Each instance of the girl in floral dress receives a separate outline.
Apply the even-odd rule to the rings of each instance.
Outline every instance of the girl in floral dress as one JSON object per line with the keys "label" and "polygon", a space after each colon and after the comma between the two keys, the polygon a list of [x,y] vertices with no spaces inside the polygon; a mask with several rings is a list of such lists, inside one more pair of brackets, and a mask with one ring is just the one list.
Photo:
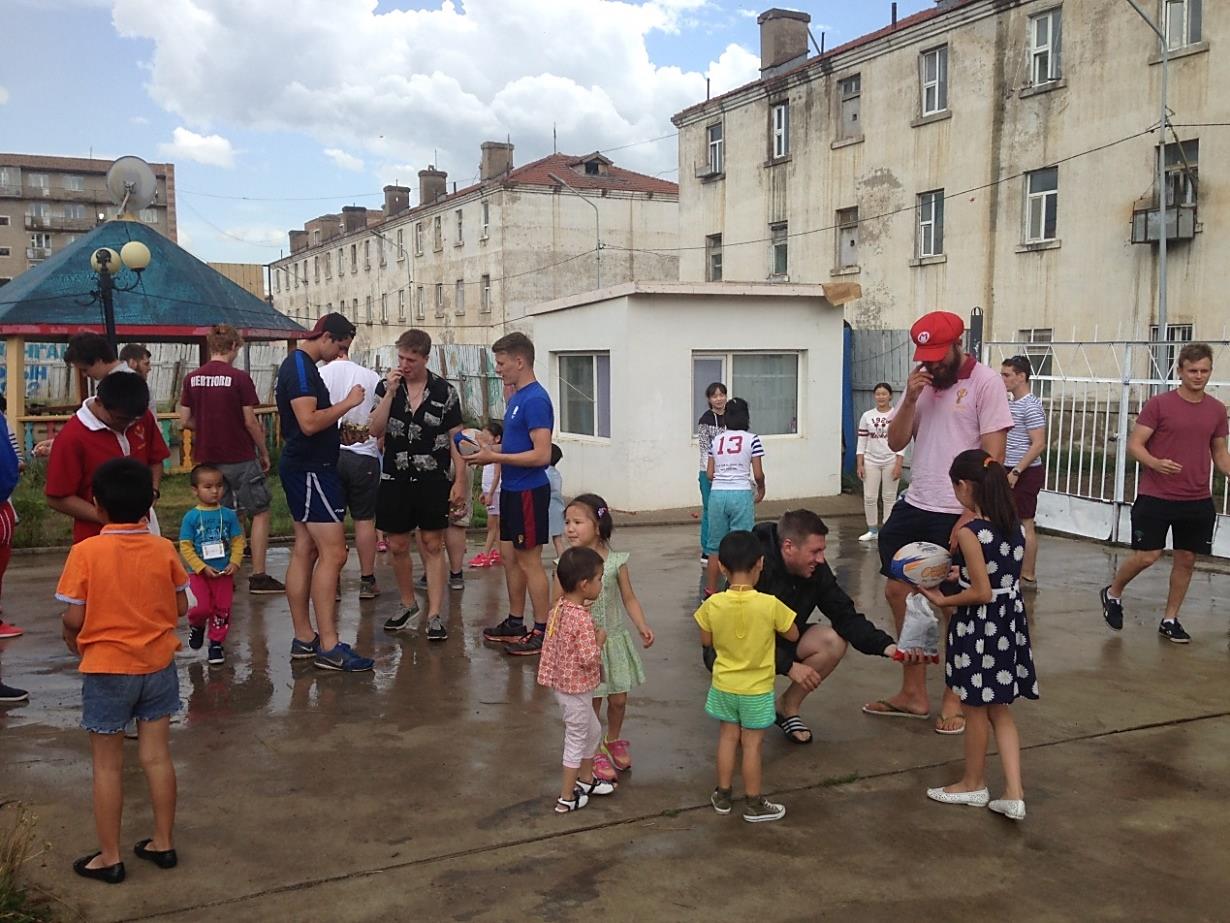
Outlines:
{"label": "girl in floral dress", "polygon": [[[977,449],[960,453],[948,471],[958,499],[974,516],[958,530],[958,550],[953,562],[959,571],[960,593],[946,597],[939,588],[919,590],[936,605],[957,607],[949,622],[946,655],[946,683],[960,698],[966,720],[964,775],[955,784],[928,790],[928,798],[943,803],[985,807],[1013,820],[1025,819],[1025,806],[1020,767],[1020,738],[1009,706],[1018,697],[1037,699],[1039,695],[1019,579],[1024,551],[1024,536],[1004,467],[984,451]],[[993,727],[1005,780],[1004,796],[992,801],[985,781],[986,752]]]}
{"label": "girl in floral dress", "polygon": [[584,494],[574,499],[565,510],[565,533],[572,547],[592,548],[604,559],[602,590],[591,609],[594,625],[607,631],[602,650],[603,681],[593,693],[593,707],[600,719],[603,700],[607,702],[607,729],[594,760],[595,775],[608,781],[617,778],[617,771],[631,768],[630,743],[620,736],[626,712],[628,692],[645,680],[643,665],[624,618],[625,609],[639,635],[644,649],[653,645],[654,636],[632,587],[627,565],[629,553],[613,551],[609,544],[615,526],[606,500],[595,494]]}

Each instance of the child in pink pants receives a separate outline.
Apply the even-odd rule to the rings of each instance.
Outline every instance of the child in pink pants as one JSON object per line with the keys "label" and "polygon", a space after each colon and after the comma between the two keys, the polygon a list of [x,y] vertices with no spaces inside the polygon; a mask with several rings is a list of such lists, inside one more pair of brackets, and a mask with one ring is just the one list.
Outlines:
{"label": "child in pink pants", "polygon": [[185,515],[180,532],[180,551],[190,573],[189,585],[196,604],[187,613],[190,629],[189,647],[196,651],[202,647],[208,630],[208,662],[215,666],[225,662],[224,643],[228,635],[234,588],[233,576],[242,562],[244,543],[243,530],[234,511],[219,504],[225,487],[221,470],[208,465],[196,465],[189,476],[199,503]]}

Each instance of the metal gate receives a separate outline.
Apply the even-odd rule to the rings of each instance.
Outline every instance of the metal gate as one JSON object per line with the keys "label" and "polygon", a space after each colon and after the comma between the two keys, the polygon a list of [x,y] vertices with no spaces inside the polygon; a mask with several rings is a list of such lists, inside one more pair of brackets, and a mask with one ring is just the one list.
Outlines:
{"label": "metal gate", "polygon": [[[1028,355],[1034,368],[1033,391],[1043,402],[1047,420],[1047,446],[1042,457],[1045,468],[1044,490],[1039,496],[1037,525],[1073,535],[1120,543],[1130,540],[1130,511],[1139,487],[1140,467],[1127,453],[1127,435],[1146,399],[1179,385],[1173,371],[1182,342],[1117,341],[1113,342],[991,342],[984,344],[983,361],[998,371],[1003,360],[1015,355]],[[1230,529],[1227,525],[1230,481],[1213,467],[1210,485],[1219,516],[1213,545],[1215,556],[1230,557]],[[1218,371],[1230,374],[1230,341],[1208,342],[1213,351],[1214,373],[1206,391],[1224,402],[1230,401],[1230,379],[1217,379]]]}

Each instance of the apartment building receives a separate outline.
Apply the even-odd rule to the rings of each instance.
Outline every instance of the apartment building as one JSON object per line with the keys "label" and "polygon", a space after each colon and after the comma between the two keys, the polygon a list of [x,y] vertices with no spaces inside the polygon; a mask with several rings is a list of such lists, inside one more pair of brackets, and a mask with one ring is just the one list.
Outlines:
{"label": "apartment building", "polygon": [[323,215],[290,232],[291,255],[271,265],[271,292],[275,308],[309,326],[322,313],[341,310],[359,326],[361,345],[374,348],[392,343],[410,325],[428,330],[440,343],[487,344],[513,327],[529,327],[528,309],[554,299],[634,280],[678,280],[677,227],[678,188],[675,183],[620,168],[599,152],[580,157],[556,153],[521,167],[513,166],[513,144],[487,141],[482,144],[478,183],[450,191],[447,173],[432,166],[419,172],[418,205],[409,208],[411,190],[406,186],[386,185],[384,209],[347,206],[338,214]]}
{"label": "apartment building", "polygon": [[[116,216],[117,208],[106,188],[105,179],[113,161],[90,159],[7,153],[0,153],[0,285],[46,259],[104,221]],[[172,240],[176,240],[174,169],[173,164],[150,164],[157,181],[157,198],[137,216]]]}
{"label": "apartment building", "polygon": [[[1140,0],[1162,25],[1169,46],[1168,91],[1173,131],[1162,141],[1155,130],[1160,119],[1162,68],[1158,37],[1125,0],[949,0],[820,55],[809,55],[807,14],[775,9],[761,14],[761,79],[679,113],[681,280],[817,282],[837,278],[860,282],[863,297],[846,306],[846,319],[858,328],[906,328],[920,313],[942,307],[964,314],[977,305],[985,310],[988,338],[1032,340],[1145,338],[1155,324],[1161,228],[1167,233],[1171,339],[1227,337],[1230,307],[1211,270],[1230,261],[1230,190],[1225,175],[1230,117],[1230,30],[1224,5],[1191,0]],[[1159,157],[1167,177],[1158,190]]]}

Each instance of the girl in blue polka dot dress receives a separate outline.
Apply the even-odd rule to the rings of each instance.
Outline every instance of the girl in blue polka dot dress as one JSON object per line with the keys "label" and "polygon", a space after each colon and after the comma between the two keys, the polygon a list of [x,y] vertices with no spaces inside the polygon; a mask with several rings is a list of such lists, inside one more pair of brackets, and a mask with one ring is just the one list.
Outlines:
{"label": "girl in blue polka dot dress", "polygon": [[[974,516],[958,530],[958,551],[954,558],[961,591],[946,597],[939,588],[920,590],[936,606],[957,608],[949,621],[946,654],[946,683],[960,698],[966,720],[964,774],[956,784],[928,790],[928,798],[943,803],[985,807],[1015,821],[1026,817],[1020,766],[1020,741],[1010,706],[1017,697],[1039,698],[1026,614],[1018,587],[1025,540],[1004,467],[981,449],[961,452],[948,471],[958,500]],[[985,781],[986,754],[993,727],[1006,783],[1002,797],[992,801]]]}

